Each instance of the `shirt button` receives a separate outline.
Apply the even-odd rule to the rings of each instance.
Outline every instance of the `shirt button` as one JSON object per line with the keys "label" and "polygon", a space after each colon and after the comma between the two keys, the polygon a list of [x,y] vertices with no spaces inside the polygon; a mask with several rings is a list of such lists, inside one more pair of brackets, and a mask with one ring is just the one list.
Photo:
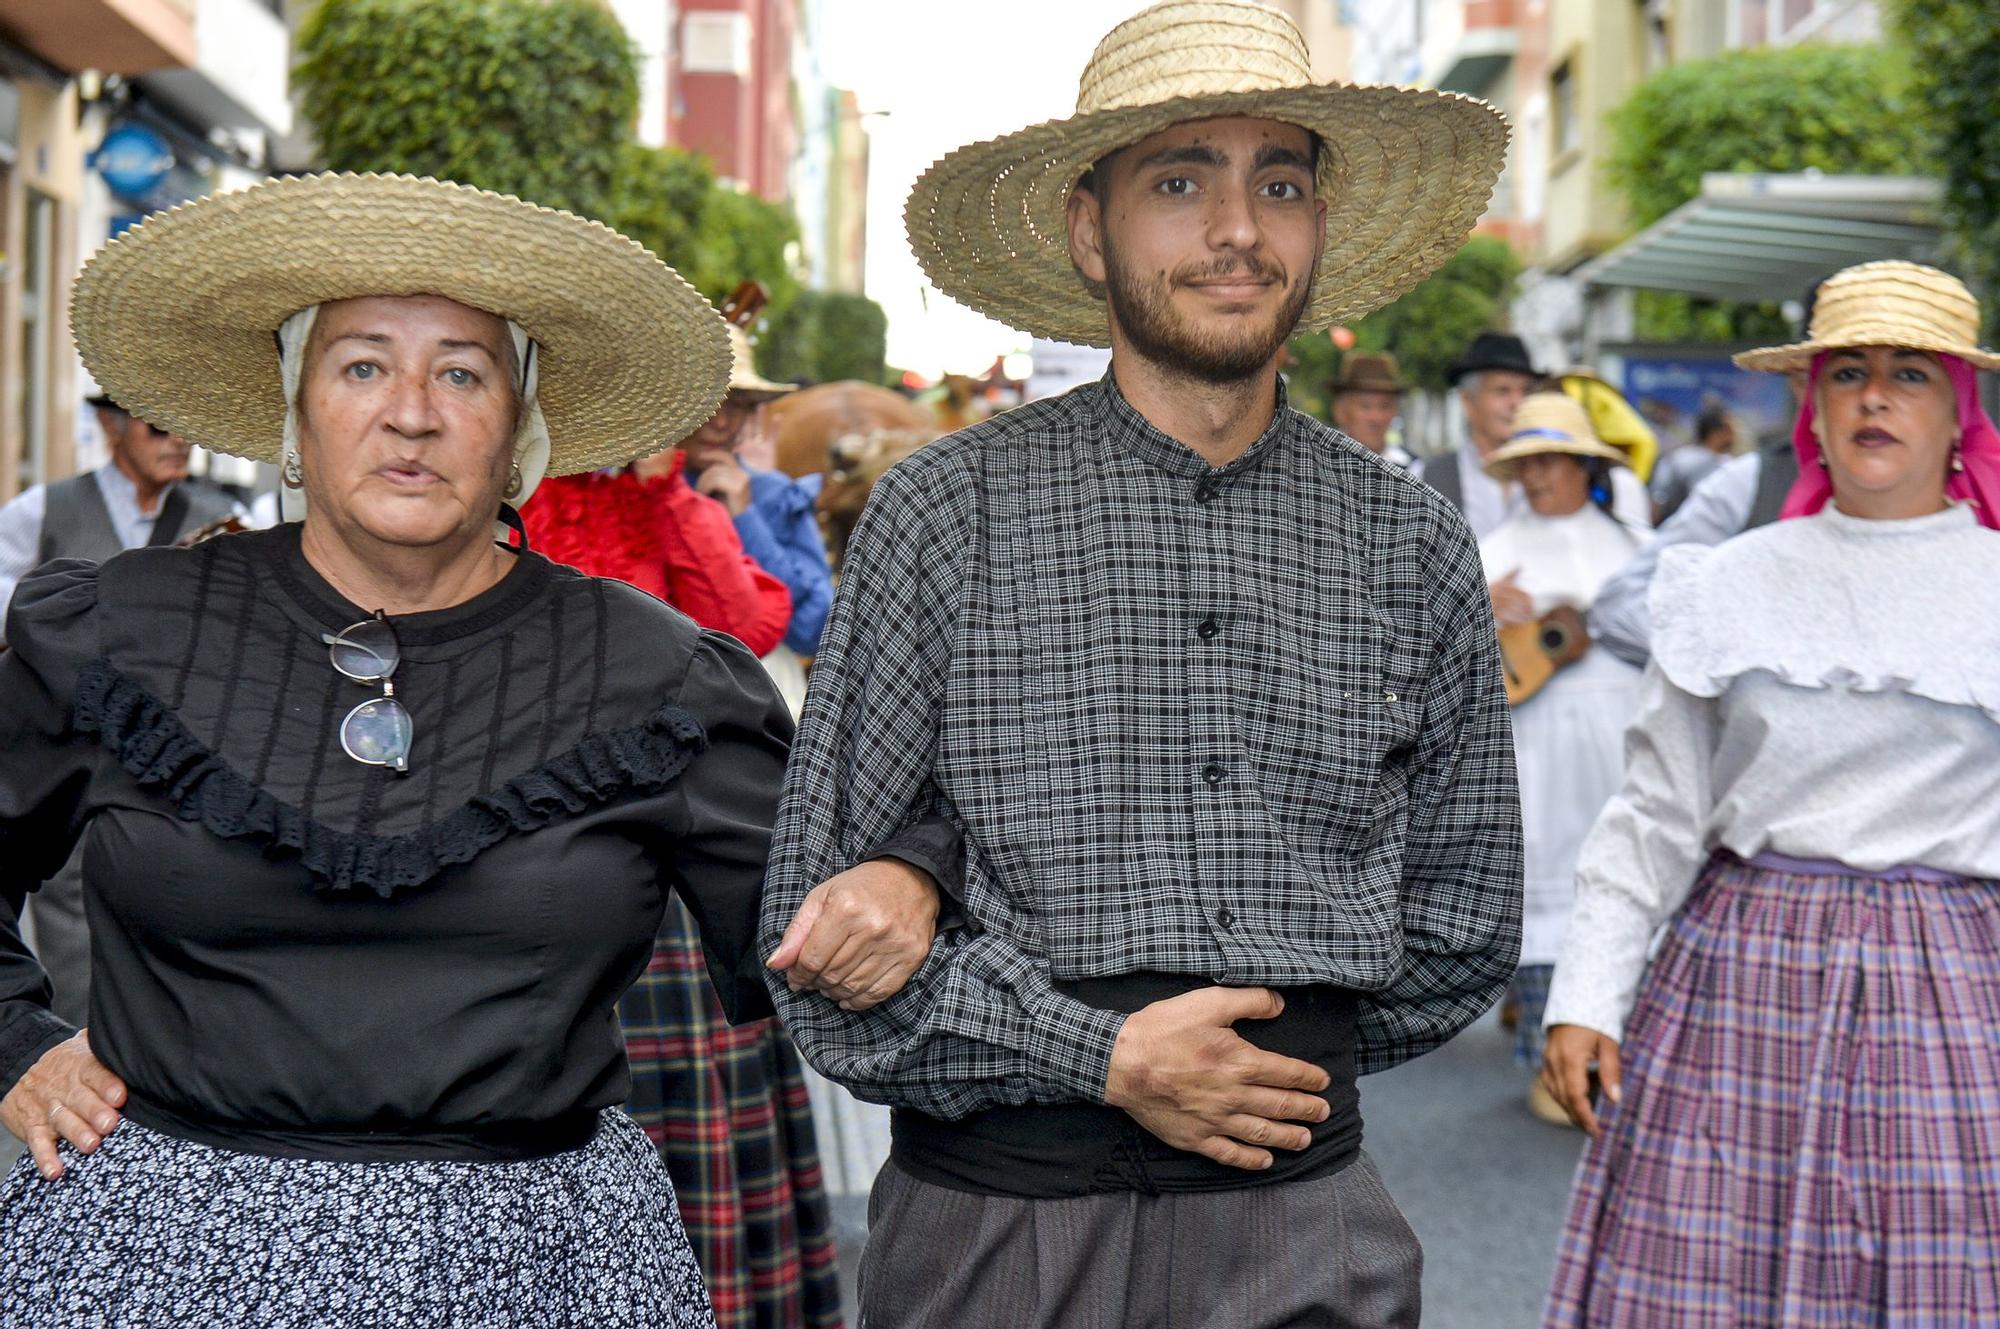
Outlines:
{"label": "shirt button", "polygon": [[1220,489],[1220,483],[1213,476],[1202,478],[1196,485],[1193,491],[1193,497],[1196,502],[1206,504],[1215,498]]}
{"label": "shirt button", "polygon": [[1220,626],[1218,622],[1212,615],[1201,620],[1196,629],[1198,636],[1204,640],[1210,640],[1217,636],[1220,631]]}
{"label": "shirt button", "polygon": [[1222,927],[1227,928],[1232,927],[1235,920],[1233,912],[1225,906],[1218,909],[1214,915],[1216,923]]}
{"label": "shirt button", "polygon": [[1212,786],[1220,784],[1225,777],[1225,769],[1218,763],[1210,762],[1202,770],[1201,775],[1204,781]]}

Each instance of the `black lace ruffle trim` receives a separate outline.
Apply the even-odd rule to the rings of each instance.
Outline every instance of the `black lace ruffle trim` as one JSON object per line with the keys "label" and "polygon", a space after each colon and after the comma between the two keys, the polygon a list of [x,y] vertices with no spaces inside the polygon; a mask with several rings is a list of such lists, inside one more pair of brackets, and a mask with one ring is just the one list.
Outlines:
{"label": "black lace ruffle trim", "polygon": [[366,887],[385,897],[428,882],[447,866],[465,863],[510,834],[527,832],[625,796],[655,792],[671,783],[706,746],[706,733],[695,718],[679,706],[664,706],[641,724],[588,737],[574,747],[415,832],[386,837],[340,831],[315,821],[256,786],[209,750],[157,699],[100,658],[80,672],[73,708],[74,728],[96,737],[144,789],[156,790],[173,803],[180,819],[199,822],[218,837],[256,841],[269,859],[298,858],[321,888],[342,891]]}

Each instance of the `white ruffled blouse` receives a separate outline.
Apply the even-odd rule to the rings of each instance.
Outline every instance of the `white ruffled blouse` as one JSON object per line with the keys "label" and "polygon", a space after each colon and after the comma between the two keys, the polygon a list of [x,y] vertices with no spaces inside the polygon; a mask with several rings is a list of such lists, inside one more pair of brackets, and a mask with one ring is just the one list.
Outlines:
{"label": "white ruffled blouse", "polygon": [[1965,505],[1913,520],[1879,521],[1848,517],[1830,506],[1816,517],[1773,524],[1711,548],[1680,546],[1664,551],[1651,595],[1655,645],[1637,717],[1627,737],[1625,783],[1593,828],[1578,861],[1576,909],[1554,978],[1545,1023],[1583,1025],[1619,1038],[1643,973],[1651,936],[1684,902],[1708,857],[1720,848],[1746,858],[1767,850],[1801,858],[1834,859],[1867,871],[1915,864],[1977,878],[2000,878],[2000,532],[1984,529]]}

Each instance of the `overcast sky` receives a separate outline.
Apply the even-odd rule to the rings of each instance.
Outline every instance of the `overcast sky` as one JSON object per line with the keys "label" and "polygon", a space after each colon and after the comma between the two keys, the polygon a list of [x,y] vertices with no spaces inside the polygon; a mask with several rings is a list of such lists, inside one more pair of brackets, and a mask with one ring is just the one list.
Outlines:
{"label": "overcast sky", "polygon": [[833,84],[855,91],[863,112],[888,112],[865,120],[871,142],[866,277],[867,293],[884,307],[889,317],[888,361],[933,376],[942,370],[984,370],[995,355],[1026,348],[1027,339],[942,297],[928,286],[903,236],[902,209],[914,180],[932,161],[959,146],[1074,113],[1077,79],[1097,42],[1115,23],[1144,7],[1145,0],[999,0],[991,4],[957,0],[831,0],[816,43],[823,71]]}

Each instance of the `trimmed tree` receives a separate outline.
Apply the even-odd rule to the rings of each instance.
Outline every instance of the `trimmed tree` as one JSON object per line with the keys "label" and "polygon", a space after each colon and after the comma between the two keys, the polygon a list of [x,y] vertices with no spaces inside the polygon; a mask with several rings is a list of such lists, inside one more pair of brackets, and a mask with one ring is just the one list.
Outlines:
{"label": "trimmed tree", "polygon": [[632,44],[615,16],[597,0],[323,0],[299,29],[300,62],[292,73],[326,165],[333,170],[400,172],[450,179],[599,218],[609,215],[614,178],[639,102]]}
{"label": "trimmed tree", "polygon": [[[1701,175],[1711,172],[1792,172],[1815,169],[1831,174],[1926,174],[1929,136],[1904,53],[1891,47],[1808,44],[1752,49],[1669,67],[1643,82],[1608,118],[1612,141],[1605,165],[1606,177],[1624,194],[1636,226],[1647,226],[1699,194]],[[1639,337],[1665,341],[1758,340],[1789,335],[1790,329],[1775,305],[1720,302],[1670,292],[1642,291],[1635,302]]]}
{"label": "trimmed tree", "polygon": [[758,350],[761,371],[782,381],[819,383],[846,380],[882,383],[886,376],[886,314],[877,303],[863,295],[843,292],[803,291],[773,323]]}
{"label": "trimmed tree", "polygon": [[1996,114],[1996,90],[2000,90],[2000,24],[1990,0],[1899,0],[1893,11],[1894,29],[1910,51],[1915,97],[1926,109],[1937,136],[1937,155],[1945,185],[1944,212],[1960,265],[1982,294],[1988,336],[2000,336],[2000,234],[2000,114]]}

